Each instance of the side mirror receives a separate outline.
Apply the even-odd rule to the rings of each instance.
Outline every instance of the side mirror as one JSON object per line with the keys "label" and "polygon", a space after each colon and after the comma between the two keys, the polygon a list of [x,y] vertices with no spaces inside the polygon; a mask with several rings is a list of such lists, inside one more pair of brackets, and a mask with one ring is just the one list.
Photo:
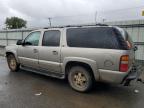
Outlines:
{"label": "side mirror", "polygon": [[134,46],[134,51],[137,51],[138,49],[138,47],[136,46]]}
{"label": "side mirror", "polygon": [[22,45],[22,40],[18,40],[16,44],[17,45]]}

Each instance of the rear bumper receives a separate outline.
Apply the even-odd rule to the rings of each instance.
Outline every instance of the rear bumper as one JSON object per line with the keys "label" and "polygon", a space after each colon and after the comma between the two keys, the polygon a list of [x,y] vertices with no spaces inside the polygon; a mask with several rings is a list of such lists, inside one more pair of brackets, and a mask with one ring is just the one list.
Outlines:
{"label": "rear bumper", "polygon": [[140,65],[136,65],[138,66],[134,66],[128,75],[123,79],[122,84],[125,84],[123,85],[128,86],[132,80],[136,80],[139,79],[140,76],[144,70],[144,66]]}
{"label": "rear bumper", "polygon": [[135,79],[138,79],[144,69],[144,67],[140,65],[139,66],[135,66],[132,68],[127,72],[114,71],[108,70],[99,69],[100,77],[100,81],[104,82],[113,83],[120,84],[124,84],[125,85],[127,83],[131,83],[129,82]]}
{"label": "rear bumper", "polygon": [[127,72],[123,72],[115,71],[107,70],[99,69],[100,77],[100,81],[109,83],[113,83],[120,84],[123,80],[128,74]]}

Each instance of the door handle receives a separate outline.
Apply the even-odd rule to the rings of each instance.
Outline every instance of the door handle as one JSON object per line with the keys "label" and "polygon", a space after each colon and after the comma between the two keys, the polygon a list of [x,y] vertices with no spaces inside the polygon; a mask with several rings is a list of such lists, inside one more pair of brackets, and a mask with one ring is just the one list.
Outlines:
{"label": "door handle", "polygon": [[33,49],[34,54],[35,53],[38,53],[38,50],[37,49]]}
{"label": "door handle", "polygon": [[53,53],[53,55],[58,55],[58,51],[52,51]]}

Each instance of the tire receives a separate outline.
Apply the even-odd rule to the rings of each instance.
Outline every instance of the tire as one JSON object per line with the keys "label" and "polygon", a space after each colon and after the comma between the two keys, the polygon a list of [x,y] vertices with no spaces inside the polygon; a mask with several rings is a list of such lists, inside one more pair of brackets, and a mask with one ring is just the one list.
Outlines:
{"label": "tire", "polygon": [[19,69],[19,65],[16,60],[15,56],[12,54],[10,54],[7,56],[7,60],[8,66],[12,73],[13,72],[17,72]]}
{"label": "tire", "polygon": [[75,90],[79,92],[87,92],[92,88],[93,82],[93,77],[89,70],[83,67],[79,66],[75,66],[71,68],[68,74],[68,80],[71,87]]}

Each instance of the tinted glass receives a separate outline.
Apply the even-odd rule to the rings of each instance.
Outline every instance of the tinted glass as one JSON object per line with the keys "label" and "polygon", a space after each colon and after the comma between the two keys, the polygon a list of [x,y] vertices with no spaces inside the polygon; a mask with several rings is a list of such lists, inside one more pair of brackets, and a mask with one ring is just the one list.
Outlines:
{"label": "tinted glass", "polygon": [[125,47],[127,47],[127,49],[132,49],[130,48],[134,47],[133,41],[132,40],[128,33],[128,32],[121,28],[117,28],[118,31],[120,32],[124,39],[126,43],[127,43]]}
{"label": "tinted glass", "polygon": [[125,33],[126,38],[127,37],[126,41],[128,41],[131,46],[131,48],[134,47],[133,41],[132,40],[128,33],[129,32],[124,31]]}
{"label": "tinted glass", "polygon": [[122,49],[124,48],[122,44],[122,43],[124,40],[120,33],[121,32],[116,31],[114,28],[110,27],[92,27],[88,28],[71,28],[67,30],[67,42],[68,46],[73,47],[79,47],[94,48],[98,48],[115,49]]}
{"label": "tinted glass", "polygon": [[39,40],[41,32],[34,32],[30,34],[26,37],[25,42],[26,43],[27,42],[31,43],[32,46],[38,46],[39,42]]}
{"label": "tinted glass", "polygon": [[56,30],[52,30],[54,31],[46,31],[44,34],[42,45],[45,46],[59,46],[60,44],[60,31]]}

